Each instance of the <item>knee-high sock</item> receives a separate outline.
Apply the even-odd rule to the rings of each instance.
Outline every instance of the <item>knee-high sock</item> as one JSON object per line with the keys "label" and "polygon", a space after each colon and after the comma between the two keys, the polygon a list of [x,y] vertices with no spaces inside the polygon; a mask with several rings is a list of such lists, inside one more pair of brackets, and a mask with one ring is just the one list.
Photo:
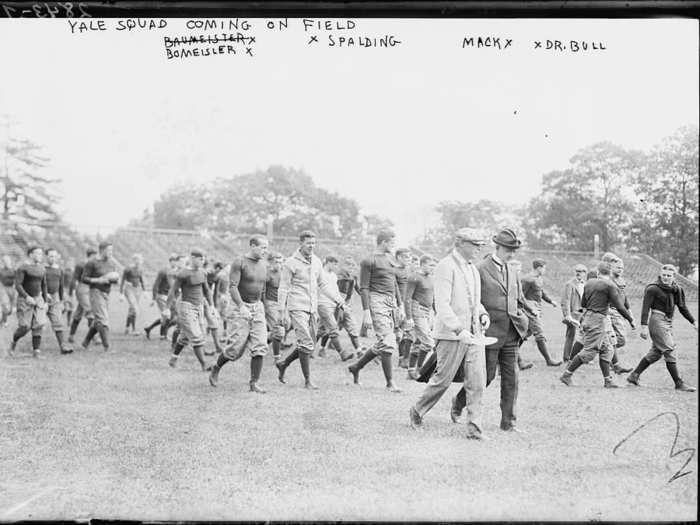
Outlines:
{"label": "knee-high sock", "polygon": [[392,355],[387,353],[381,353],[381,363],[387,386],[393,382],[392,371]]}
{"label": "knee-high sock", "polygon": [[576,355],[569,363],[565,371],[569,373],[570,374],[580,367],[583,363],[579,355]]}
{"label": "knee-high sock", "polygon": [[106,349],[109,348],[109,328],[105,326],[100,324],[98,327],[98,332],[101,338],[103,347]]}
{"label": "knee-high sock", "polygon": [[172,352],[174,356],[178,356],[181,352],[183,349],[185,345],[183,343],[177,342],[173,345],[173,347]]}
{"label": "knee-high sock", "polygon": [[203,354],[203,345],[193,345],[193,351],[195,355],[195,356],[202,367],[206,366],[205,365],[205,362]]}
{"label": "knee-high sock", "polygon": [[577,341],[573,344],[570,358],[573,360],[576,355],[581,351],[583,347],[582,343]]}
{"label": "knee-high sock", "polygon": [[359,339],[357,336],[353,336],[351,335],[350,337],[351,343],[355,350],[357,350],[359,347]]}
{"label": "knee-high sock", "polygon": [[32,338],[32,347],[34,351],[39,350],[41,345],[41,335],[33,335]]}
{"label": "knee-high sock", "polygon": [[13,342],[15,343],[21,338],[29,332],[29,328],[27,327],[17,327],[13,335]]}
{"label": "knee-high sock", "polygon": [[83,343],[83,346],[88,346],[91,342],[97,332],[97,328],[96,327],[93,323],[88,329],[85,339]]}
{"label": "knee-high sock", "polygon": [[677,364],[675,363],[666,362],[666,366],[668,371],[672,378],[676,386],[683,382],[682,381],[677,368]]}
{"label": "knee-high sock", "polygon": [[64,335],[62,330],[60,330],[55,332],[55,335],[60,349],[64,349],[64,339],[63,335]]}
{"label": "knee-high sock", "polygon": [[358,371],[362,369],[371,361],[377,356],[372,350],[367,350],[362,356],[356,364],[350,366],[354,369]]}
{"label": "knee-high sock", "polygon": [[280,350],[281,342],[277,339],[273,339],[272,341],[272,345],[273,355],[275,356],[279,356],[280,354]]}
{"label": "knee-high sock", "polygon": [[307,382],[310,380],[310,354],[299,352],[299,359],[302,371],[304,377]]}
{"label": "knee-high sock", "polygon": [[634,373],[638,375],[641,375],[652,363],[645,358],[647,357],[643,357],[633,372]]}
{"label": "knee-high sock", "polygon": [[70,330],[69,335],[72,336],[76,333],[78,326],[80,322],[80,318],[76,317],[74,317],[71,324],[70,325]]}
{"label": "knee-high sock", "polygon": [[599,366],[603,375],[604,378],[609,378],[611,374],[610,369],[611,364],[606,361],[602,360],[599,360]]}
{"label": "knee-high sock", "polygon": [[261,374],[263,363],[263,356],[254,356],[251,358],[250,369],[251,373],[250,380],[252,382],[257,382],[259,379]]}
{"label": "knee-high sock", "polygon": [[422,366],[426,356],[428,352],[425,349],[421,348],[418,354],[417,362],[416,364],[416,368],[420,368]]}
{"label": "knee-high sock", "polygon": [[222,352],[218,357],[215,366],[219,369],[221,369],[229,360]]}
{"label": "knee-high sock", "polygon": [[296,349],[290,353],[285,359],[282,364],[286,367],[287,367],[295,360],[299,358],[300,354],[299,350],[297,349]]}

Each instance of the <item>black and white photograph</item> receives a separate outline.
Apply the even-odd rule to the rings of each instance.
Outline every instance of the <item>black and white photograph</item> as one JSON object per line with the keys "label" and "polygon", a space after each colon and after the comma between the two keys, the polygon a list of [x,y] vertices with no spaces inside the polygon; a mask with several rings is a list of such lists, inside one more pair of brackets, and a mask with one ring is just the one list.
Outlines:
{"label": "black and white photograph", "polygon": [[487,2],[465,3],[397,3],[392,14],[363,2],[292,4],[160,2],[0,2],[0,523],[30,520],[245,521],[696,521],[698,464],[699,24],[690,11],[663,11],[664,2],[645,2],[647,10],[583,12],[583,2],[520,2],[511,12]]}

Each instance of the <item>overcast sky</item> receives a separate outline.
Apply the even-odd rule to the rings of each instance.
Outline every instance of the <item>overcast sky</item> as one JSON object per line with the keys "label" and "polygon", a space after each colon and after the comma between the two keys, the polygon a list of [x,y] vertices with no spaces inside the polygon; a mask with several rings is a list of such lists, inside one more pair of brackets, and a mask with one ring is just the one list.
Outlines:
{"label": "overcast sky", "polygon": [[[684,20],[355,20],[354,36],[394,36],[403,43],[391,49],[328,47],[328,30],[304,32],[302,21],[290,19],[287,31],[267,31],[264,19],[251,20],[254,58],[239,55],[167,60],[162,36],[200,35],[202,30],[186,30],[185,19],[170,19],[166,29],[149,31],[116,31],[117,20],[106,20],[107,31],[72,34],[67,20],[0,20],[0,25],[0,114],[9,114],[16,123],[10,132],[42,143],[53,162],[47,172],[61,179],[62,207],[68,220],[78,225],[120,225],[137,215],[173,183],[241,174],[276,163],[305,170],[319,185],[357,200],[365,213],[380,213],[395,221],[400,239],[408,241],[431,224],[433,204],[445,199],[474,200],[485,198],[519,204],[537,194],[542,174],[563,167],[579,148],[607,139],[627,147],[647,149],[680,126],[698,123],[698,23]],[[547,39],[599,41],[607,50],[575,53],[535,50],[533,42]],[[482,35],[513,39],[509,49],[462,49],[462,38]],[[318,35],[319,44],[307,45],[311,33]],[[336,38],[346,31],[332,30]]]}

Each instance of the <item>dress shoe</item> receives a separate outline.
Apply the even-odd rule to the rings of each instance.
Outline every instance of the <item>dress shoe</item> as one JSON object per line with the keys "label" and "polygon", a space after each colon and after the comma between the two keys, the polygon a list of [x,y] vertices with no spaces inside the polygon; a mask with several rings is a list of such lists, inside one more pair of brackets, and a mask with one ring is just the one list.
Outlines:
{"label": "dress shoe", "polygon": [[256,381],[250,381],[249,386],[250,392],[253,392],[261,394],[265,394],[266,390],[259,386]]}
{"label": "dress shoe", "polygon": [[519,369],[522,370],[526,370],[532,368],[534,365],[534,363],[530,362],[525,362],[521,364],[519,364]]}
{"label": "dress shoe", "polygon": [[450,417],[453,423],[458,424],[460,423],[460,418],[462,414],[462,410],[457,406],[457,398],[458,397],[454,396],[451,401]]}
{"label": "dress shoe", "polygon": [[205,372],[209,372],[211,371],[213,367],[211,364],[207,365],[208,364],[202,364],[201,367],[202,371]]}
{"label": "dress shoe", "polygon": [[561,365],[563,361],[559,361],[551,360],[547,362],[547,366],[552,367],[557,367]]}
{"label": "dress shoe", "polygon": [[215,350],[205,349],[203,352],[204,355],[207,356],[211,356],[215,355],[216,351]]}
{"label": "dress shoe", "polygon": [[417,380],[419,376],[417,371],[414,369],[409,369],[407,373],[407,379],[412,380]]}
{"label": "dress shoe", "polygon": [[33,357],[36,359],[43,360],[44,358],[40,350],[36,349],[37,350],[33,350]]}
{"label": "dress shoe", "polygon": [[[489,438],[483,434],[481,430],[474,424],[470,422],[467,426],[467,433],[466,435],[467,439],[471,439],[483,441],[487,441]],[[515,428],[514,426],[510,428]]]}
{"label": "dress shoe", "polygon": [[411,407],[409,411],[409,422],[411,429],[417,430],[422,428],[423,422],[421,417],[415,409],[414,407]]}
{"label": "dress shoe", "polygon": [[569,386],[573,386],[572,374],[565,373],[560,376],[560,381],[566,385]]}
{"label": "dress shoe", "polygon": [[500,429],[505,432],[510,432],[520,434],[524,434],[525,432],[518,427],[514,425],[508,426],[509,427],[505,427],[501,424]]}
{"label": "dress shoe", "polygon": [[69,354],[73,353],[73,348],[69,346],[66,345],[61,348],[60,351],[61,354]]}
{"label": "dress shoe", "polygon": [[313,390],[320,390],[320,388],[310,380],[307,380],[304,385],[306,389]]}
{"label": "dress shoe", "polygon": [[680,381],[675,387],[676,390],[688,392],[695,392],[696,388],[690,385],[688,385],[682,381]]}
{"label": "dress shoe", "polygon": [[175,368],[176,366],[177,361],[177,357],[171,357],[168,362],[168,365],[171,367]]}
{"label": "dress shoe", "polygon": [[636,386],[640,386],[639,379],[640,377],[638,373],[632,372],[626,379],[628,383],[629,383]]}

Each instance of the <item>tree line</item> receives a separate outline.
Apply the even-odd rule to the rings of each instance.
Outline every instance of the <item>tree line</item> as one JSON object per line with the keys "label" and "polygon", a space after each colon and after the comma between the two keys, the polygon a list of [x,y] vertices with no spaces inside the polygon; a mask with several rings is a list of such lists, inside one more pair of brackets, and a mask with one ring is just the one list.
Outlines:
{"label": "tree line", "polygon": [[[515,227],[530,248],[592,251],[594,235],[599,235],[601,250],[638,251],[677,265],[682,274],[690,274],[698,265],[698,130],[697,126],[684,126],[647,152],[626,149],[610,142],[600,142],[581,149],[570,159],[568,165],[543,175],[539,194],[524,205],[511,205],[489,200],[473,202],[443,201],[435,206],[440,221],[414,243],[436,251],[446,249],[455,229],[466,224],[494,231],[505,226]],[[301,171],[281,166],[271,166],[265,170],[199,183],[180,184],[167,189],[143,215],[131,221],[130,226],[182,229],[208,229],[234,233],[265,232],[270,226],[276,236],[296,236],[301,229],[314,229],[320,237],[361,240],[392,224],[387,218],[376,215],[363,215],[357,201],[317,186],[310,176]],[[0,177],[3,220],[47,220],[59,222],[57,180],[40,175],[50,160],[42,152],[42,147],[27,139],[10,138],[4,142],[4,162]]]}

